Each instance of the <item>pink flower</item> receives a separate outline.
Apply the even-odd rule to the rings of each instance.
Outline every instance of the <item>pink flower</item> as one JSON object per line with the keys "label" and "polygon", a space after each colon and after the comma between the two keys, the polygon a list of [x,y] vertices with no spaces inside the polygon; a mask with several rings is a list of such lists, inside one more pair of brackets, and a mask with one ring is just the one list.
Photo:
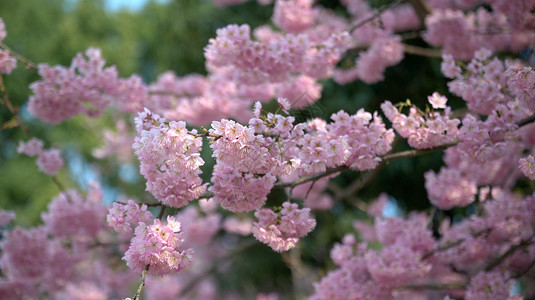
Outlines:
{"label": "pink flower", "polygon": [[447,98],[446,97],[439,94],[438,92],[435,92],[431,95],[433,96],[428,96],[428,100],[434,109],[445,109],[446,107]]}
{"label": "pink flower", "polygon": [[48,175],[53,176],[62,168],[63,164],[63,160],[61,156],[61,153],[59,149],[50,149],[40,153],[37,160],[37,164],[40,170],[44,173]]}

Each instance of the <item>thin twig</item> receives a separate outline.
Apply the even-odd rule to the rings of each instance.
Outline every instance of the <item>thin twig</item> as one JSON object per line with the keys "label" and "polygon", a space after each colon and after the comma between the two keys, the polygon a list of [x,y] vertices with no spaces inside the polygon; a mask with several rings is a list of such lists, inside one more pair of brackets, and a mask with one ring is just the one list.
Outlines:
{"label": "thin twig", "polygon": [[167,207],[168,206],[162,205],[159,213],[157,217],[157,219],[161,219],[162,218]]}
{"label": "thin twig", "polygon": [[38,69],[37,65],[35,63],[21,55],[17,53],[11,49],[6,45],[5,44],[0,42],[0,48],[4,49],[5,50],[9,53],[9,55],[16,57],[15,58],[23,63],[28,67],[26,68]]}
{"label": "thin twig", "polygon": [[406,158],[410,158],[426,154],[435,152],[442,151],[457,144],[457,142],[453,142],[455,143],[446,144],[438,147],[428,149],[424,149],[410,150],[394,153],[390,153],[383,156],[382,157],[383,161],[388,162],[389,162],[400,159]]}
{"label": "thin twig", "polygon": [[528,273],[533,266],[535,266],[535,260],[533,260],[526,268],[519,273],[515,275],[515,278],[519,278],[523,276]]}
{"label": "thin twig", "polygon": [[423,290],[433,290],[454,289],[462,289],[466,287],[466,283],[464,282],[457,282],[453,283],[438,283],[434,284],[432,283],[428,284],[424,284],[408,285],[402,287],[399,289]]}
{"label": "thin twig", "polygon": [[530,116],[521,120],[516,123],[519,127],[521,127],[525,125],[529,124],[535,121],[535,114],[534,114]]}
{"label": "thin twig", "polygon": [[386,11],[398,5],[402,2],[404,2],[401,0],[397,0],[389,4],[379,7],[375,13],[375,14],[363,20],[352,26],[349,30],[350,33],[364,25],[369,22],[372,21],[380,16]]}
{"label": "thin twig", "polygon": [[140,300],[141,293],[145,284],[145,279],[147,271],[149,270],[150,264],[146,266],[141,275],[141,282],[137,290],[136,294],[133,299],[134,300]]}
{"label": "thin twig", "polygon": [[257,245],[256,240],[240,246],[223,256],[215,259],[210,267],[202,272],[191,278],[185,286],[181,288],[180,295],[178,295],[183,297],[191,292],[202,280],[202,279],[211,274],[216,272],[218,268],[222,262],[226,262],[228,261],[238,254],[252,247],[253,246]]}
{"label": "thin twig", "polygon": [[346,166],[338,166],[340,167],[330,168],[323,172],[313,175],[301,178],[291,182],[279,182],[274,184],[273,188],[279,188],[294,187],[298,185],[303,184],[310,181],[317,180],[323,177],[328,176],[332,174],[348,170],[350,169]]}
{"label": "thin twig", "polygon": [[503,262],[507,257],[511,255],[518,250],[527,246],[531,245],[532,241],[528,239],[529,240],[524,240],[522,241],[518,244],[511,246],[506,252],[489,263],[485,269],[487,272],[491,271],[497,266]]}
{"label": "thin twig", "polygon": [[149,95],[156,95],[171,96],[180,98],[185,97],[192,97],[192,96],[188,94],[176,93],[171,91],[165,90],[150,90],[149,93]]}
{"label": "thin twig", "polygon": [[412,5],[415,10],[417,14],[421,24],[423,25],[425,22],[426,17],[432,13],[432,11],[430,7],[427,3],[426,1],[420,0],[405,0],[408,2]]}
{"label": "thin twig", "polygon": [[440,50],[434,49],[425,48],[407,44],[403,44],[404,51],[405,53],[420,56],[436,58],[441,58],[442,54]]}

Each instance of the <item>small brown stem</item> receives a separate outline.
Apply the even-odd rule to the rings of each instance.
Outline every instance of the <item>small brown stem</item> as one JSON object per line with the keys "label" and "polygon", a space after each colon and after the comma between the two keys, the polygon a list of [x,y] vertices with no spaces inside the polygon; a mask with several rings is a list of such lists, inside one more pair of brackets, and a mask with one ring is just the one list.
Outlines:
{"label": "small brown stem", "polygon": [[441,58],[442,54],[440,50],[425,48],[407,44],[403,44],[404,50],[405,53],[420,56],[435,58]]}
{"label": "small brown stem", "polygon": [[456,282],[454,283],[437,283],[433,284],[433,283],[426,284],[408,285],[401,287],[400,289],[422,290],[434,290],[455,289],[462,289],[466,287],[466,283],[464,282]]}
{"label": "small brown stem", "polygon": [[146,274],[149,269],[150,265],[147,265],[143,271],[141,275],[141,282],[136,292],[136,294],[133,299],[134,300],[140,300],[141,298],[141,293],[143,289],[145,284],[145,280]]}
{"label": "small brown stem", "polygon": [[375,14],[363,20],[352,26],[349,30],[350,33],[366,24],[367,23],[371,21],[372,21],[380,16],[386,11],[398,5],[402,2],[404,2],[401,0],[397,0],[389,4],[379,7],[375,13]]}
{"label": "small brown stem", "polygon": [[532,241],[528,239],[529,240],[524,240],[522,241],[518,244],[511,246],[506,252],[489,263],[485,269],[486,272],[491,271],[497,266],[503,262],[506,258],[514,253],[518,250],[525,247],[531,245]]}
{"label": "small brown stem", "polygon": [[432,13],[432,11],[426,1],[422,0],[405,0],[412,5],[415,10],[422,25],[426,23],[425,22],[426,17]]}
{"label": "small brown stem", "polygon": [[5,44],[0,42],[0,48],[1,48],[7,51],[10,55],[15,57],[15,58],[23,63],[28,67],[26,68],[38,69],[36,64],[31,61],[28,59],[17,53],[11,49],[6,45]]}
{"label": "small brown stem", "polygon": [[535,121],[535,114],[534,114],[530,116],[521,120],[516,123],[519,127],[521,127],[525,125],[529,124]]}
{"label": "small brown stem", "polygon": [[161,219],[162,218],[167,207],[168,206],[162,205],[159,213],[157,217],[157,219]]}

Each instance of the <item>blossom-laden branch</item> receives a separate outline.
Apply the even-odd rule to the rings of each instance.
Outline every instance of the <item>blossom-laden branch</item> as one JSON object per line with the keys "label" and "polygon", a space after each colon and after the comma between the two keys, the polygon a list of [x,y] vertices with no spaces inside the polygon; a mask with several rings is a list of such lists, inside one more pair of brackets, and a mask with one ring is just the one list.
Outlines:
{"label": "blossom-laden branch", "polygon": [[527,240],[523,240],[519,243],[510,247],[506,252],[489,263],[485,269],[487,272],[491,271],[496,267],[502,263],[506,258],[513,254],[518,250],[526,247],[532,244],[533,242],[533,236]]}
{"label": "blossom-laden branch", "polygon": [[349,32],[352,32],[357,29],[379,17],[385,12],[390,9],[394,8],[402,2],[404,2],[401,0],[396,0],[389,4],[382,6],[379,8],[377,10],[373,15],[363,20],[352,26],[349,30]]}
{"label": "blossom-laden branch", "polygon": [[9,47],[3,43],[1,41],[0,43],[0,48],[4,49],[6,51],[12,56],[13,56],[18,60],[25,64],[27,68],[36,69],[38,69],[37,64],[36,64],[30,60],[14,51]]}

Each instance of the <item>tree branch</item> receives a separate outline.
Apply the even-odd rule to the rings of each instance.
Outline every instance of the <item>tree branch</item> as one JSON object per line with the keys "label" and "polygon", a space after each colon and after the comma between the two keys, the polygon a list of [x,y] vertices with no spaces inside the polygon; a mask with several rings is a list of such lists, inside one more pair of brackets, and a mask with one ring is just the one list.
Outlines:
{"label": "tree branch", "polygon": [[415,10],[422,25],[424,25],[426,17],[432,13],[432,11],[428,4],[427,5],[426,1],[420,0],[405,0],[412,5]]}
{"label": "tree branch", "polygon": [[531,245],[532,242],[529,238],[528,240],[524,240],[522,241],[518,244],[511,246],[506,252],[489,263],[485,269],[487,272],[491,271],[497,266],[504,261],[507,257],[511,255],[518,250],[527,246]]}
{"label": "tree branch", "polygon": [[25,64],[28,67],[26,68],[38,69],[37,65],[30,60],[17,53],[11,49],[6,45],[5,44],[0,42],[0,48],[4,49],[6,51],[12,56],[13,56],[18,60]]}
{"label": "tree branch", "polygon": [[141,275],[141,282],[137,290],[136,294],[133,299],[134,300],[140,300],[141,294],[142,291],[145,284],[145,280],[146,274],[149,269],[150,265],[147,265],[143,271]]}
{"label": "tree branch", "polygon": [[529,124],[535,121],[535,114],[534,114],[530,116],[521,120],[516,123],[519,127],[521,127],[525,125]]}
{"label": "tree branch", "polygon": [[442,54],[440,50],[434,49],[425,48],[407,44],[403,44],[404,50],[405,53],[415,55],[427,57],[437,58],[441,58]]}
{"label": "tree branch", "polygon": [[375,14],[363,20],[352,26],[349,30],[350,33],[366,24],[367,23],[377,18],[383,14],[386,11],[398,5],[402,2],[404,2],[401,0],[397,0],[389,4],[379,7],[375,13]]}

